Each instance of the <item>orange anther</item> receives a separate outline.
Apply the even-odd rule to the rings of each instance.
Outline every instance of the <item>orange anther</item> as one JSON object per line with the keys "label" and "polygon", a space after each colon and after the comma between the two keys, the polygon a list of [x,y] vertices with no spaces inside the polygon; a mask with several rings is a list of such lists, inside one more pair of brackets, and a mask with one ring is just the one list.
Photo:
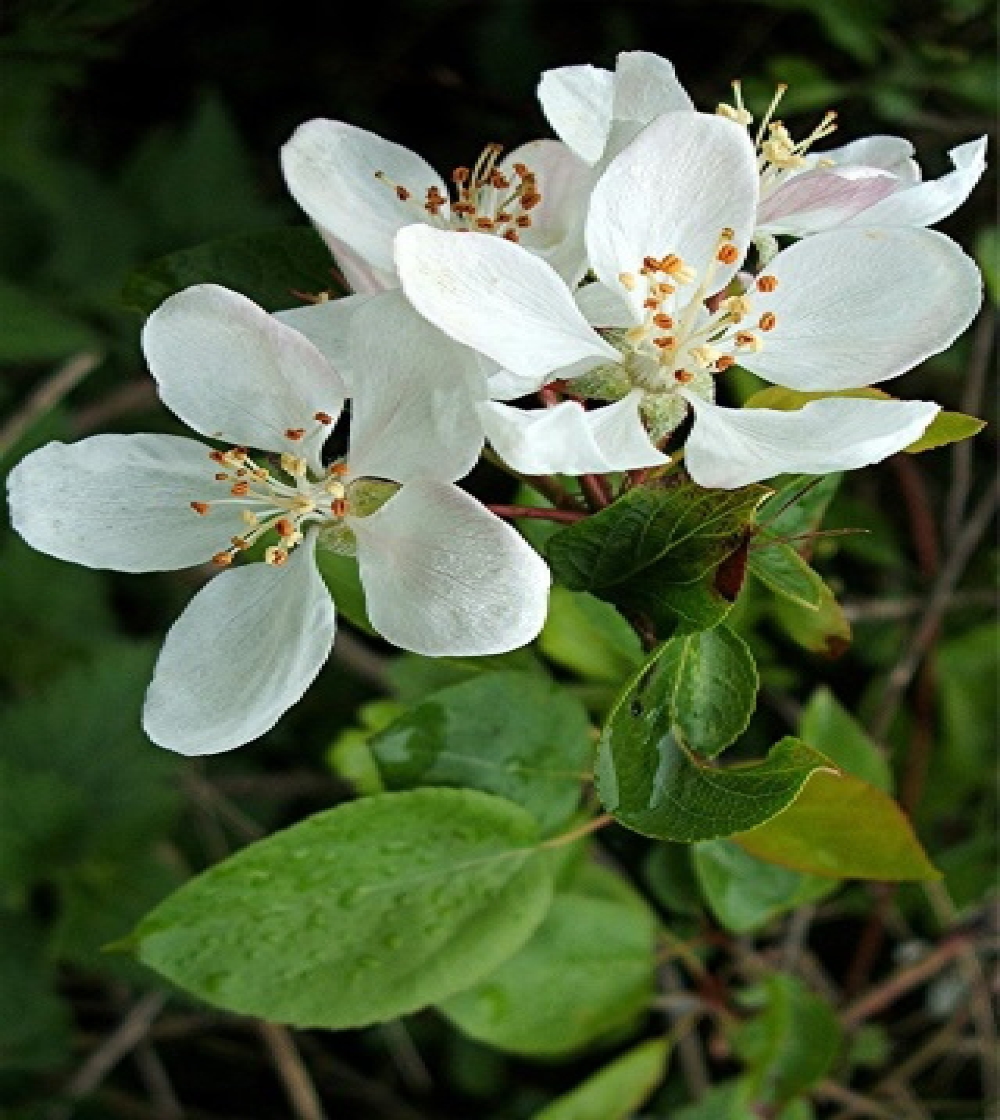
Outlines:
{"label": "orange anther", "polygon": [[217,481],[226,481],[229,479],[229,475],[225,473],[216,473],[213,478]]}
{"label": "orange anther", "polygon": [[230,552],[227,551],[223,552],[219,552],[212,557],[212,563],[219,567],[223,567],[231,565],[233,560],[233,556]]}
{"label": "orange anther", "polygon": [[541,194],[536,191],[532,192],[526,192],[520,199],[521,206],[523,210],[530,210],[537,206],[542,200]]}
{"label": "orange anther", "polygon": [[471,173],[468,167],[461,166],[453,170],[451,177],[453,183],[460,186],[468,182]]}
{"label": "orange anther", "polygon": [[335,499],[331,504],[330,508],[334,516],[343,517],[347,511],[347,503],[345,499]]}
{"label": "orange anther", "polygon": [[395,192],[399,201],[407,201],[411,196],[411,192],[403,186],[397,185],[395,188]]}
{"label": "orange anther", "polygon": [[286,429],[285,434],[286,438],[293,441],[298,441],[304,438],[306,429],[302,428],[291,429]]}
{"label": "orange anther", "polygon": [[676,339],[671,336],[663,336],[652,339],[654,345],[661,349],[668,349],[673,347],[676,343]]}
{"label": "orange anther", "polygon": [[508,229],[502,235],[504,239],[517,243],[518,243],[520,239],[516,230],[512,229]]}
{"label": "orange anther", "polygon": [[772,275],[760,275],[756,281],[756,287],[762,292],[769,293],[774,291],[778,285],[778,278]]}
{"label": "orange anther", "polygon": [[728,369],[735,364],[735,359],[729,355],[723,355],[716,360],[715,367],[720,372]]}
{"label": "orange anther", "polygon": [[721,246],[717,253],[717,259],[721,262],[728,265],[736,263],[739,258],[739,252],[735,245],[727,243]]}
{"label": "orange anther", "polygon": [[333,423],[333,417],[329,414],[319,410],[314,416],[315,420],[324,425],[329,425]]}
{"label": "orange anther", "polygon": [[209,514],[210,507],[209,503],[201,501],[190,501],[190,507],[198,514],[202,516]]}
{"label": "orange anther", "polygon": [[677,382],[684,384],[688,383],[694,379],[695,375],[687,370],[680,369],[674,372],[674,377]]}
{"label": "orange anther", "polygon": [[516,219],[516,225],[520,228],[529,228],[532,224],[532,220],[530,216],[523,214]]}
{"label": "orange anther", "polygon": [[342,476],[347,474],[349,469],[346,463],[338,462],[337,463],[331,464],[328,469],[329,473],[338,476]]}
{"label": "orange anther", "polygon": [[230,493],[235,497],[245,497],[249,492],[249,483],[246,481],[240,481],[235,483],[230,489]]}
{"label": "orange anther", "polygon": [[476,218],[476,227],[481,230],[490,231],[494,228],[495,223],[492,219],[486,216],[481,216]]}
{"label": "orange anther", "polygon": [[758,327],[763,331],[769,331],[773,330],[777,323],[776,315],[772,312],[768,311],[761,316],[758,322]]}
{"label": "orange anther", "polygon": [[661,313],[653,316],[653,322],[655,325],[664,329],[671,329],[674,325],[674,321],[672,317],[666,314]]}
{"label": "orange anther", "polygon": [[289,518],[280,518],[275,524],[275,528],[280,537],[288,537],[294,534],[296,530],[293,521]]}
{"label": "orange anther", "polygon": [[655,271],[660,267],[660,263],[655,257],[648,255],[643,258],[643,266],[650,271]]}

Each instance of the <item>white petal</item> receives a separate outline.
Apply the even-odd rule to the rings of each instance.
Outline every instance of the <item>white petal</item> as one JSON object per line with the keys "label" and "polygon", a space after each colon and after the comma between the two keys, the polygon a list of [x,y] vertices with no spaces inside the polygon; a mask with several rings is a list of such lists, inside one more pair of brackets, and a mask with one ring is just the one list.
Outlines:
{"label": "white petal", "polygon": [[606,159],[618,154],[637,134],[641,129],[663,113],[674,111],[694,111],[694,104],[677,78],[673,65],[666,59],[650,52],[632,51],[619,54],[616,65],[612,114],[613,122],[610,140],[605,152]]}
{"label": "white petal", "polygon": [[558,68],[544,72],[538,86],[538,97],[543,111],[556,134],[585,161],[592,164],[600,160],[610,128],[615,89],[614,75],[608,70],[588,65],[578,65]]}
{"label": "white petal", "polygon": [[353,316],[350,333],[352,382],[350,468],[353,475],[386,478],[400,482],[423,477],[449,482],[466,475],[477,460],[483,444],[482,429],[475,411],[475,401],[486,397],[486,385],[475,353],[442,333],[415,310],[398,290],[372,298]]}
{"label": "white petal", "polygon": [[[327,433],[313,418],[317,412],[339,415],[346,389],[331,365],[301,333],[275,319],[247,297],[215,285],[197,285],[169,297],[148,319],[142,333],[142,347],[164,403],[189,426],[207,436],[271,451],[290,451],[315,458]],[[305,440],[288,440],[286,430],[306,428]]]}
{"label": "white petal", "polygon": [[[448,192],[443,180],[423,159],[406,148],[367,131],[339,121],[317,119],[301,124],[281,152],[282,165],[288,188],[298,204],[318,226],[344,244],[376,270],[389,274],[393,273],[392,240],[399,228],[422,219],[422,202],[428,189],[434,185],[447,198]],[[400,201],[395,192],[395,186],[405,187],[412,195],[409,201]],[[376,173],[382,173],[390,182],[377,180]]]}
{"label": "white petal", "polygon": [[352,295],[274,313],[275,318],[304,335],[337,370],[345,384],[346,393],[350,395],[350,372],[347,367],[350,359],[349,342],[349,323],[355,312],[377,293]]}
{"label": "white petal", "polygon": [[765,270],[779,281],[774,293],[755,295],[753,315],[772,310],[778,324],[762,337],[765,343],[761,352],[740,354],[740,364],[776,384],[800,390],[829,390],[862,387],[894,377],[950,345],[973,319],[982,301],[981,282],[976,264],[949,238],[932,230],[899,228],[884,230],[839,229],[802,240],[776,256]]}
{"label": "white petal", "polygon": [[820,161],[832,161],[835,166],[842,167],[853,165],[872,167],[888,171],[907,183],[920,180],[919,169],[913,160],[914,148],[911,142],[903,138],[883,135],[874,135],[857,139],[835,149],[813,152],[807,158],[813,166]]}
{"label": "white petal", "polygon": [[372,516],[350,521],[357,537],[361,580],[366,594],[369,617],[374,627],[395,645],[429,656],[474,656],[504,652],[526,644],[536,636],[544,622],[550,578],[547,566],[517,532],[460,489],[441,482],[409,482]]}
{"label": "white petal", "polygon": [[509,174],[515,163],[523,163],[536,175],[537,187],[543,201],[531,213],[532,225],[521,232],[521,244],[548,262],[570,287],[574,287],[588,270],[583,240],[583,230],[590,193],[596,180],[596,172],[564,144],[553,140],[543,139],[526,144],[512,152],[504,161],[501,170]]}
{"label": "white petal", "polygon": [[218,467],[208,458],[210,448],[194,440],[167,435],[129,435],[108,434],[91,437],[76,444],[50,443],[24,458],[7,477],[12,524],[32,547],[61,559],[91,567],[130,572],[174,570],[206,562],[216,553],[229,547],[231,537],[245,531],[238,503],[214,504],[204,517],[192,510],[191,501],[212,502],[229,498],[228,484],[213,479]]}
{"label": "white petal", "polygon": [[647,293],[641,282],[628,292],[618,279],[622,273],[638,274],[645,256],[678,255],[700,275],[715,256],[721,231],[730,226],[739,256],[734,265],[717,264],[710,295],[722,288],[735,273],[752,235],[758,192],[758,176],[753,148],[743,128],[721,117],[689,112],[672,112],[655,119],[608,167],[594,189],[586,230],[589,262],[603,283],[624,294],[639,322]]}
{"label": "white petal", "polygon": [[658,451],[649,440],[639,415],[642,393],[636,390],[613,404],[587,411],[577,402],[565,401],[554,407],[527,411],[492,402],[479,405],[479,411],[487,437],[499,455],[515,470],[530,475],[557,473],[576,475],[592,472],[600,473],[666,464],[670,459]]}
{"label": "white petal", "polygon": [[574,294],[577,305],[589,324],[595,327],[631,327],[635,322],[631,308],[624,299],[620,287],[612,288],[598,281],[579,287]]}
{"label": "white petal", "polygon": [[850,166],[842,168],[808,171],[787,180],[759,205],[756,231],[800,237],[838,226],[871,207],[898,189],[902,184],[896,175],[874,168]]}
{"label": "white petal", "polygon": [[685,464],[693,480],[704,487],[735,488],[785,473],[822,474],[874,464],[908,446],[921,436],[940,409],[935,403],[920,401],[882,401],[846,398],[830,398],[808,403],[799,411],[722,408],[690,394],[687,398],[695,410],[694,426],[685,446]]}
{"label": "white petal", "polygon": [[515,400],[532,394],[542,387],[548,379],[544,377],[520,377],[510,371],[500,368],[496,368],[487,378],[487,394],[489,399],[501,401]]}
{"label": "white petal", "polygon": [[353,293],[360,294],[374,293],[398,286],[398,279],[395,274],[395,270],[385,271],[374,267],[345,243],[321,226],[317,226],[317,231],[333,253],[337,266]]}
{"label": "white petal", "polygon": [[543,380],[554,371],[583,362],[578,372],[607,360],[617,360],[619,354],[590,327],[577,308],[568,287],[545,262],[514,243],[487,234],[446,232],[415,224],[397,235],[397,264],[404,291],[418,311],[456,340],[481,352],[518,376]]}
{"label": "white petal", "polygon": [[985,171],[986,136],[953,149],[949,154],[956,169],[936,179],[917,183],[890,196],[852,219],[849,224],[853,226],[926,226],[935,224],[952,214],[966,199]]}
{"label": "white petal", "polygon": [[264,734],[305,692],[328,657],[335,632],[335,608],[314,562],[315,534],[311,532],[281,568],[257,562],[217,575],[197,594],[168,633],[146,699],[143,723],[148,736],[159,745],[186,755],[205,755],[230,750]]}

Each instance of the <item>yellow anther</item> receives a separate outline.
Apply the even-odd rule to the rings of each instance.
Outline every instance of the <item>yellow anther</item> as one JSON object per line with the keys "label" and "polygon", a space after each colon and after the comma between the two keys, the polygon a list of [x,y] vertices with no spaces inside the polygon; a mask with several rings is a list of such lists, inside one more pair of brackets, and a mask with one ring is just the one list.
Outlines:
{"label": "yellow anther", "polygon": [[323,487],[324,491],[335,498],[343,498],[346,492],[344,484],[339,480],[335,478],[329,478],[324,482]]}
{"label": "yellow anther", "polygon": [[252,528],[257,526],[259,523],[259,518],[257,514],[249,510],[244,510],[241,514],[241,518],[245,524]]}
{"label": "yellow anther", "polygon": [[305,477],[307,469],[306,460],[286,452],[281,454],[280,459],[280,464],[283,471],[290,476],[298,478]]}
{"label": "yellow anther", "polygon": [[727,313],[734,322],[738,322],[749,313],[751,305],[749,299],[744,296],[733,296],[724,300],[721,306]]}
{"label": "yellow anther", "polygon": [[690,349],[690,355],[699,368],[706,369],[710,367],[716,363],[720,356],[720,352],[711,346],[705,345],[701,345]]}
{"label": "yellow anther", "polygon": [[287,550],[281,547],[273,546],[265,550],[264,559],[267,564],[274,566],[281,566],[287,563],[289,555]]}
{"label": "yellow anther", "polygon": [[630,272],[622,272],[618,274],[618,280],[626,290],[631,291],[635,289],[637,281],[635,275]]}
{"label": "yellow anther", "polygon": [[742,350],[756,353],[763,349],[763,341],[759,336],[747,331],[741,331],[736,336],[736,342],[738,347]]}

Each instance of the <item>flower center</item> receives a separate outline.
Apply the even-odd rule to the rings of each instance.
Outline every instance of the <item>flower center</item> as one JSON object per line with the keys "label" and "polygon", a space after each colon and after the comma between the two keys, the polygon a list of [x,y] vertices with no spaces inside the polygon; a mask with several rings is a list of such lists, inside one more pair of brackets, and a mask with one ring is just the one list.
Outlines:
{"label": "flower center", "polygon": [[[728,228],[721,230],[713,258],[700,278],[676,253],[659,258],[647,255],[636,273],[622,272],[618,278],[624,288],[632,293],[641,285],[645,285],[644,321],[626,331],[623,340],[623,364],[633,384],[649,393],[672,393],[687,385],[697,392],[697,382],[704,382],[704,377],[734,366],[740,352],[759,352],[764,346],[763,336],[777,325],[777,316],[768,310],[753,322],[753,299],[748,293],[720,298],[717,289],[719,264],[730,266],[738,261],[739,251],[733,242],[734,232]],[[773,292],[778,285],[775,276],[762,275],[755,280],[758,291]]]}
{"label": "flower center", "polygon": [[472,168],[458,167],[450,174],[456,197],[452,200],[433,185],[421,194],[404,185],[393,182],[381,171],[376,172],[376,178],[391,188],[401,202],[410,202],[421,214],[421,219],[441,228],[493,233],[515,242],[520,240],[521,232],[531,227],[533,220],[531,213],[542,201],[535,174],[523,163],[515,163],[509,175],[497,165],[503,146],[492,143],[487,145]]}
{"label": "flower center", "polygon": [[[225,451],[211,450],[208,459],[217,466],[214,481],[228,483],[230,497],[208,501],[190,501],[190,508],[200,516],[209,516],[215,507],[229,505],[240,506],[240,515],[247,528],[246,533],[230,538],[230,545],[212,557],[213,563],[221,567],[230,565],[238,553],[248,549],[267,533],[274,531],[280,541],[265,550],[264,560],[278,567],[287,562],[290,552],[303,538],[305,527],[311,523],[341,522],[349,511],[346,481],[348,466],[342,461],[334,463],[319,478],[311,477],[307,460],[289,452],[282,453],[273,471],[251,459],[246,448],[236,447]],[[287,429],[285,436],[292,441],[305,439],[307,427]],[[313,420],[322,427],[329,427],[333,421],[329,413],[317,412]]]}
{"label": "flower center", "polygon": [[[806,154],[813,144],[836,131],[837,113],[828,109],[819,123],[803,140],[795,142],[782,121],[772,118],[788,87],[782,82],[778,87],[759,125],[754,139],[761,187],[761,197],[766,198],[791,172],[800,171],[808,165]],[[732,84],[735,104],[719,103],[716,113],[749,129],[754,119],[743,103],[741,84],[735,80]],[[819,159],[815,165],[820,168],[833,166],[833,160]]]}

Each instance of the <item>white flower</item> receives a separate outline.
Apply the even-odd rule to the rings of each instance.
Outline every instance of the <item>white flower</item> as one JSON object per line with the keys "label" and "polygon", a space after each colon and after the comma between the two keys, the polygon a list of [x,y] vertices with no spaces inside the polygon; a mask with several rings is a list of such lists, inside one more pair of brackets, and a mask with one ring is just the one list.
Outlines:
{"label": "white flower", "polygon": [[[759,181],[754,153],[741,127],[720,117],[680,111],[662,115],[610,164],[593,191],[586,229],[587,252],[599,283],[583,288],[578,303],[549,266],[512,245],[473,235],[456,239],[416,226],[397,236],[397,261],[404,290],[417,309],[458,341],[478,349],[535,388],[560,377],[582,396],[632,400],[637,389],[653,443],[677,426],[690,405],[695,422],[686,447],[688,469],[701,485],[734,487],[787,471],[821,473],[879,461],[916,439],[939,411],[933,403],[834,399],[790,413],[734,410],[713,405],[714,377],[736,362],[778,385],[806,391],[833,391],[866,386],[896,376],[951,343],[973,319],[981,298],[978,269],[945,235],[922,229],[848,230],[817,235],[780,253],[746,291],[721,297],[734,279],[752,236]],[[555,418],[545,424],[547,443],[533,447],[535,470],[559,471],[571,435],[568,406],[563,439],[554,438]]]}
{"label": "white flower", "polygon": [[[894,136],[870,136],[829,151],[811,152],[813,145],[835,131],[836,113],[826,113],[816,129],[796,142],[782,122],[772,119],[785,88],[781,86],[759,125],[754,129],[761,183],[757,233],[800,236],[845,227],[931,226],[947,217],[963,203],[985,170],[986,136],[959,146],[949,153],[955,169],[936,180],[923,182],[910,142]],[[538,88],[540,102],[555,132],[584,160],[603,167],[645,126],[665,111],[694,108],[668,60],[646,52],[620,53],[614,73],[594,66],[570,66],[544,72]],[[735,105],[719,105],[719,112],[749,129],[754,121],[742,102],[739,84],[734,82]]]}
{"label": "white flower", "polygon": [[450,187],[421,157],[399,145],[364,130],[339,121],[316,119],[302,124],[282,150],[282,166],[290,192],[327,241],[355,292],[370,292],[398,286],[392,255],[393,236],[403,226],[419,221],[440,229],[484,231],[520,243],[549,261],[572,284],[586,271],[580,233],[587,196],[594,180],[591,170],[562,143],[545,139],[526,144],[501,160],[501,146],[490,143],[472,167],[455,169]]}
{"label": "white flower", "polygon": [[[9,477],[12,524],[32,546],[60,558],[94,567],[136,572],[182,568],[212,559],[225,570],[199,591],[167,636],[146,701],[143,725],[154,742],[191,756],[227,750],[262,735],[303,694],[327,658],[334,638],[335,610],[315,562],[317,549],[356,550],[371,624],[391,642],[427,655],[480,655],[508,650],[532,640],[544,621],[549,575],[542,560],[512,529],[451,483],[470,469],[478,454],[478,426],[462,425],[458,402],[437,396],[418,349],[408,362],[406,331],[386,337],[367,330],[352,336],[352,443],[345,459],[324,467],[320,454],[349,389],[309,340],[238,294],[208,284],[173,295],[149,318],[143,334],[143,347],[165,403],[195,431],[237,446],[223,452],[191,439],[167,435],[99,435],[73,445],[51,443],[23,460]],[[270,537],[264,563],[230,566],[239,553]],[[274,462],[250,457],[247,446],[274,453]]]}

